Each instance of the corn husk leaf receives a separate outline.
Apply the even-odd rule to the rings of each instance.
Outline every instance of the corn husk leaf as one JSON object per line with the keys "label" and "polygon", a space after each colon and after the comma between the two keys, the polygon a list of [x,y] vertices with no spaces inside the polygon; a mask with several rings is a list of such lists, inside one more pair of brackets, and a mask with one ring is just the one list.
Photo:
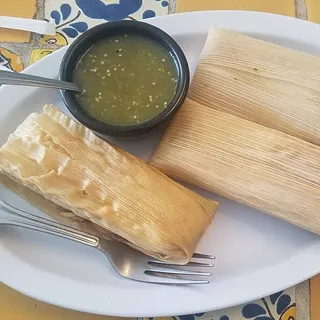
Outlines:
{"label": "corn husk leaf", "polygon": [[0,169],[2,173],[9,176],[63,208],[104,228],[150,256],[167,261],[183,264],[189,261],[201,236],[210,222],[217,208],[217,202],[206,199],[176,183],[141,160],[108,144],[82,125],[74,121],[52,106],[45,106],[43,114],[35,113],[30,115],[9,138],[7,142],[0,150]]}
{"label": "corn husk leaf", "polygon": [[191,100],[187,100],[183,107],[178,113],[165,133],[151,160],[151,164],[170,176],[195,185],[241,203],[260,210],[320,235],[320,147],[283,133],[199,104]]}
{"label": "corn husk leaf", "polygon": [[112,241],[114,240],[118,240],[117,236],[96,224],[95,224],[88,220],[78,216],[71,211],[66,210],[62,207],[47,199],[40,194],[19,183],[20,182],[12,177],[7,176],[3,174],[0,174],[0,184],[4,185],[7,188],[12,191],[31,204],[35,207],[47,214],[49,217],[63,224],[74,228],[97,236],[104,239]]}
{"label": "corn husk leaf", "polygon": [[320,145],[320,58],[304,53],[252,38],[232,31],[216,29],[210,31],[198,66],[196,70],[190,91],[189,98],[201,104],[283,132],[315,144]]}

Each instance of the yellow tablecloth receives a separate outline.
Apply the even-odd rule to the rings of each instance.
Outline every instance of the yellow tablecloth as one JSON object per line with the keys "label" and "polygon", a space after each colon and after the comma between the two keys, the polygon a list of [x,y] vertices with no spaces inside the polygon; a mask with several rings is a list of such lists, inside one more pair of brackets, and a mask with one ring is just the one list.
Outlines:
{"label": "yellow tablecloth", "polygon": [[198,0],[194,1],[186,0],[177,0],[177,12],[195,11],[208,10],[243,10],[258,11],[267,12],[285,15],[290,16],[295,16],[295,0]]}

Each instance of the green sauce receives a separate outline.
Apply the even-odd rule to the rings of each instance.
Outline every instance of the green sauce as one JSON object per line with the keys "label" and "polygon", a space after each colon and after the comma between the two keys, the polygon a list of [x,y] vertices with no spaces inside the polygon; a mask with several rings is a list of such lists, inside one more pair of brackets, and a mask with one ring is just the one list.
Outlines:
{"label": "green sauce", "polygon": [[77,100],[81,107],[91,116],[106,123],[125,125],[140,123],[155,117],[167,107],[176,93],[178,81],[178,76],[173,59],[167,51],[159,44],[149,39],[136,35],[127,34],[119,36],[114,36],[99,42],[89,49],[80,60],[73,75],[74,82],[84,89],[82,93],[76,95]]}

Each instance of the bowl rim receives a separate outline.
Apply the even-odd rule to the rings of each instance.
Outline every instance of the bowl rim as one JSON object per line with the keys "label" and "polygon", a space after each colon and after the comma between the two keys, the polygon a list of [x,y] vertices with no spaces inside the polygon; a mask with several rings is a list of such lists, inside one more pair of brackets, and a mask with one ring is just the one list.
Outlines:
{"label": "bowl rim", "polygon": [[[87,114],[81,107],[76,100],[73,92],[64,90],[60,90],[62,98],[67,108],[74,117],[81,123],[90,129],[100,134],[114,136],[127,136],[138,133],[149,131],[170,120],[179,110],[186,98],[188,92],[190,81],[190,72],[188,63],[185,55],[183,51],[176,41],[168,34],[164,31],[156,27],[145,22],[128,20],[109,22],[103,23],[92,28],[80,35],[68,48],[61,62],[59,73],[59,79],[65,81],[71,81],[69,68],[72,63],[76,64],[79,59],[92,45],[90,43],[92,36],[100,33],[99,39],[93,42],[94,43],[108,37],[109,35],[101,36],[101,31],[120,29],[119,34],[123,33],[123,29],[127,28],[129,33],[139,34],[139,31],[143,33],[142,36],[147,37],[157,42],[168,51],[172,57],[178,73],[178,86],[175,95],[167,107],[154,117],[141,123],[124,125],[118,125],[101,121]],[[80,50],[82,54],[78,54],[76,50],[82,45],[84,49]]]}

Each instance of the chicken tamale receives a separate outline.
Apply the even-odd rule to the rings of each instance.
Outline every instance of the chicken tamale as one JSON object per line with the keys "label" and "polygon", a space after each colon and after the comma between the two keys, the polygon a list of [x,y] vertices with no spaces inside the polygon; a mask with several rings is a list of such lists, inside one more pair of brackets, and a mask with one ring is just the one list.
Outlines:
{"label": "chicken tamale", "polygon": [[263,41],[232,31],[213,28],[209,33],[197,68],[193,80],[189,96],[192,100],[217,110],[229,113],[250,121],[275,129],[320,146],[320,57],[301,52]]}
{"label": "chicken tamale", "polygon": [[291,223],[316,233],[320,235],[320,147],[297,138],[221,111],[208,107],[188,99],[165,133],[150,162],[154,166],[170,176],[193,184],[238,202],[260,210]]}
{"label": "chicken tamale", "polygon": [[52,106],[46,105],[43,113],[32,113],[14,132],[0,150],[0,167],[1,173],[10,177],[63,208],[106,229],[130,245],[147,254],[161,260],[183,264],[190,260],[197,244],[205,230],[210,223],[217,208],[217,202],[206,199],[180,185],[141,160],[107,143],[88,129],[73,120]]}

